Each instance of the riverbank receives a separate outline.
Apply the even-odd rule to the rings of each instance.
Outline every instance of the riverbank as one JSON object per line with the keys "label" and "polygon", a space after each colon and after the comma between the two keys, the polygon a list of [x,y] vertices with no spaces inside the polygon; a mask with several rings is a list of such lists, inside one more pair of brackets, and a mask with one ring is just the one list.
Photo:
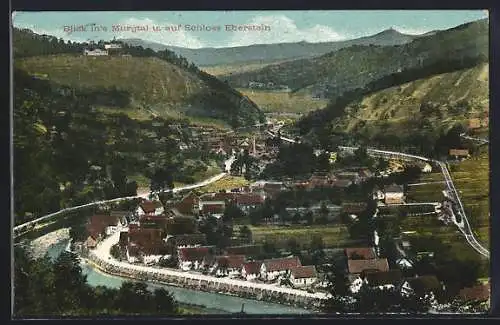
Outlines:
{"label": "riverbank", "polygon": [[96,249],[91,251],[83,257],[96,268],[103,272],[117,276],[155,283],[160,283],[172,286],[176,286],[193,290],[228,295],[237,297],[286,305],[309,310],[318,310],[322,300],[325,298],[324,294],[316,293],[311,293],[301,290],[288,288],[265,284],[226,278],[218,278],[200,274],[187,272],[183,272],[178,270],[133,264],[118,261],[111,257],[109,252],[112,245],[118,242],[119,233],[115,233],[101,242]]}
{"label": "riverbank", "polygon": [[39,258],[43,257],[50,247],[62,241],[69,240],[69,228],[63,228],[53,231],[35,239],[30,242],[29,249],[34,258]]}

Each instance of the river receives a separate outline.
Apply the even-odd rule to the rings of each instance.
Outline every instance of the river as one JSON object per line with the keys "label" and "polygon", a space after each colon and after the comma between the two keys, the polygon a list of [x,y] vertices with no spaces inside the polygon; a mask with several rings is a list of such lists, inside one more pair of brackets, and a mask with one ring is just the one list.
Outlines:
{"label": "river", "polygon": [[[299,308],[283,305],[247,299],[225,295],[192,290],[173,286],[154,284],[148,284],[149,288],[163,287],[172,293],[178,302],[183,303],[206,306],[204,310],[207,314],[225,314],[239,312],[241,311],[242,304],[244,304],[244,311],[249,314],[309,314],[313,312]],[[125,279],[119,277],[108,275],[96,270],[86,263],[82,263],[82,269],[87,278],[88,283],[93,286],[105,286],[114,288],[118,288]],[[47,255],[52,258],[56,258],[66,248],[68,241],[64,240],[53,245],[47,250]]]}

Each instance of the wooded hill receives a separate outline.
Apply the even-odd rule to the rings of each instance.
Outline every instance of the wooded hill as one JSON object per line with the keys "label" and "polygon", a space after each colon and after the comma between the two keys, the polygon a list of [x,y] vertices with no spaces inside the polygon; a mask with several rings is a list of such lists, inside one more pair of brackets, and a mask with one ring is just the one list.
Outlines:
{"label": "wooded hill", "polygon": [[124,57],[120,55],[93,57],[83,56],[83,49],[94,46],[100,47],[104,45],[102,41],[94,45],[83,43],[65,42],[54,37],[36,34],[28,30],[13,29],[14,65],[34,76],[42,77],[59,86],[67,86],[86,93],[95,100],[94,105],[103,109],[110,108],[129,112],[142,111],[168,117],[192,117],[211,118],[221,120],[233,127],[253,124],[262,120],[263,116],[259,108],[249,99],[216,78],[200,70],[185,59],[168,50],[157,52],[151,50],[124,44],[120,54],[129,54],[133,57]]}
{"label": "wooded hill", "polygon": [[429,35],[416,38],[408,44],[389,46],[365,45],[354,45],[314,58],[289,61],[279,64],[271,65],[255,71],[231,75],[224,78],[231,86],[243,88],[248,87],[250,82],[271,83],[288,86],[295,92],[304,91],[322,97],[334,100],[347,92],[364,88],[370,83],[390,75],[404,71],[424,68],[452,60],[463,64],[460,68],[468,67],[465,62],[487,61],[488,57],[489,32],[487,19],[483,19],[443,31],[438,31]]}

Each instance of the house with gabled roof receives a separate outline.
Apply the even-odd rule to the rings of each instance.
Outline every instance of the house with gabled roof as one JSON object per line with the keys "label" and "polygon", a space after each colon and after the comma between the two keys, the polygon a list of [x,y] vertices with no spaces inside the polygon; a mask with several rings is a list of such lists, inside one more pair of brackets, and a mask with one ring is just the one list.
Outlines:
{"label": "house with gabled roof", "polygon": [[247,262],[242,265],[241,274],[242,277],[249,281],[253,280],[259,277],[261,268],[263,262],[261,261],[249,261],[251,262]]}
{"label": "house with gabled roof", "polygon": [[435,275],[424,275],[411,278],[406,278],[401,287],[401,293],[406,296],[412,293],[422,298],[424,295],[432,293],[435,296],[440,294],[444,290],[444,286]]}
{"label": "house with gabled roof", "polygon": [[199,211],[199,206],[200,198],[192,191],[186,195],[178,202],[173,206],[181,213],[185,215],[197,215]]}
{"label": "house with gabled roof", "polygon": [[465,302],[485,302],[489,300],[491,295],[491,286],[489,282],[486,284],[481,284],[470,287],[468,287],[461,289],[458,295],[458,300]]}
{"label": "house with gabled roof", "polygon": [[384,194],[385,204],[387,205],[396,204],[400,204],[404,203],[405,198],[404,193],[404,189],[402,185],[393,184],[386,186],[384,189]]}
{"label": "house with gabled roof", "polygon": [[164,209],[162,203],[159,201],[142,200],[138,207],[137,208],[136,212],[138,216],[149,215],[159,215],[163,213]]}
{"label": "house with gabled roof", "polygon": [[290,257],[282,258],[268,259],[264,260],[261,266],[260,274],[262,279],[269,280],[274,280],[282,275],[290,274],[291,270],[296,267],[301,266],[300,259],[296,256],[292,256]]}
{"label": "house with gabled roof", "polygon": [[228,255],[224,256],[216,256],[215,261],[213,265],[213,272],[218,276],[228,276],[232,277],[239,276],[243,265],[246,259],[245,255]]}
{"label": "house with gabled roof", "polygon": [[199,202],[200,212],[201,214],[206,216],[216,214],[223,214],[225,210],[226,205],[225,201],[219,201],[201,201]]}
{"label": "house with gabled roof", "polygon": [[236,196],[236,203],[237,205],[242,211],[247,212],[251,209],[256,208],[260,206],[264,203],[264,197],[261,195],[257,193],[242,193]]}
{"label": "house with gabled roof", "polygon": [[385,289],[394,288],[400,285],[404,279],[401,270],[397,269],[392,270],[384,271],[366,271],[362,272],[361,277],[363,280],[363,284],[373,289],[376,288],[381,289]]}
{"label": "house with gabled roof", "polygon": [[196,270],[201,267],[202,263],[206,256],[211,254],[211,248],[206,246],[204,247],[191,247],[179,248],[178,250],[179,268],[184,271],[192,270]]}
{"label": "house with gabled roof", "polygon": [[298,287],[302,287],[309,286],[317,281],[317,274],[316,267],[312,265],[308,266],[298,266],[291,269],[290,279],[294,286]]}
{"label": "house with gabled roof", "polygon": [[90,236],[91,236],[96,240],[98,240],[105,236],[108,236],[112,234],[117,230],[120,225],[121,227],[121,222],[120,217],[108,215],[101,214],[97,215],[94,215],[91,217],[86,225],[86,228]]}
{"label": "house with gabled roof", "polygon": [[344,250],[345,256],[346,256],[348,260],[368,260],[377,258],[376,253],[374,247],[357,247],[355,248],[345,248]]}

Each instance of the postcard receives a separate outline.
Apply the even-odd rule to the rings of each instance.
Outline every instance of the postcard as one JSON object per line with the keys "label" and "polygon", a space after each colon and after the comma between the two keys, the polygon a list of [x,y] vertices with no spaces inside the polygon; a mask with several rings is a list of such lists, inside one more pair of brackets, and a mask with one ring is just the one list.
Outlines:
{"label": "postcard", "polygon": [[403,10],[311,11],[16,12],[12,13],[13,121],[13,316],[19,318],[132,316],[187,317],[195,315],[266,316],[377,314],[485,314],[490,309],[489,104],[489,23],[487,10]]}

